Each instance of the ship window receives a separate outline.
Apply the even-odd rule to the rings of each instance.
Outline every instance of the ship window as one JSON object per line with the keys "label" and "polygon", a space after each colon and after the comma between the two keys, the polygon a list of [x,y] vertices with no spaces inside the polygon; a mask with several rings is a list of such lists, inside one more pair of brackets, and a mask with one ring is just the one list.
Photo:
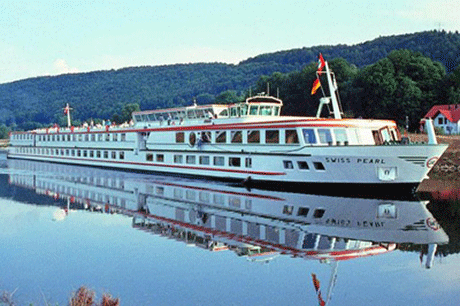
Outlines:
{"label": "ship window", "polygon": [[260,143],[260,131],[258,130],[252,130],[254,131],[249,131],[247,132],[248,136],[248,143]]}
{"label": "ship window", "polygon": [[123,133],[121,135],[121,141],[126,141],[126,135],[127,134]]}
{"label": "ship window", "polygon": [[266,143],[279,143],[279,131],[277,130],[267,130],[266,133]]}
{"label": "ship window", "polygon": [[229,160],[229,166],[234,167],[240,167],[241,165],[241,158],[237,157],[230,157]]}
{"label": "ship window", "polygon": [[201,132],[201,139],[202,143],[210,143],[211,141],[211,132]]}
{"label": "ship window", "polygon": [[284,205],[283,210],[283,214],[292,215],[293,209],[294,207],[291,205]]}
{"label": "ship window", "polygon": [[305,161],[299,161],[297,162],[299,169],[304,170],[308,170],[309,168],[308,163]]}
{"label": "ship window", "polygon": [[159,162],[164,162],[164,154],[157,154],[156,157],[156,161]]}
{"label": "ship window", "polygon": [[199,163],[202,165],[209,165],[210,163],[210,157],[208,156],[200,156],[199,159]]}
{"label": "ship window", "polygon": [[97,158],[101,158],[101,151],[96,151],[96,156]]}
{"label": "ship window", "polygon": [[296,130],[286,130],[285,133],[285,143],[289,144],[293,143],[295,144],[299,143],[298,135]]}
{"label": "ship window", "polygon": [[242,143],[242,131],[231,131],[231,142],[234,143]]}
{"label": "ship window", "polygon": [[306,144],[314,144],[316,143],[316,139],[315,132],[313,129],[304,129],[302,130],[304,138]]}
{"label": "ship window", "polygon": [[80,157],[81,155],[81,150],[77,150],[77,156]]}
{"label": "ship window", "polygon": [[345,129],[333,129],[337,145],[344,144],[348,144],[348,140],[347,136],[346,131]]}
{"label": "ship window", "polygon": [[252,158],[246,157],[245,160],[245,167],[248,168],[252,168]]}
{"label": "ship window", "polygon": [[[75,156],[75,151],[73,148],[71,151],[71,156]],[[48,154],[48,148],[46,151],[46,154]]]}
{"label": "ship window", "polygon": [[116,152],[114,151],[111,152],[111,157],[112,159],[116,159]]}
{"label": "ship window", "polygon": [[272,114],[272,106],[260,106],[259,113],[260,115],[265,116],[271,116]]}
{"label": "ship window", "polygon": [[292,161],[287,160],[283,160],[283,164],[285,169],[292,169],[294,168],[293,163]]}
{"label": "ship window", "polygon": [[112,139],[113,141],[117,141],[117,136],[118,134],[117,133],[113,133],[112,135]]}
{"label": "ship window", "polygon": [[216,166],[224,166],[225,162],[225,158],[222,156],[215,156],[213,159],[213,164]]}
{"label": "ship window", "polygon": [[229,110],[225,109],[219,113],[219,117],[227,117],[228,115],[228,111]]}
{"label": "ship window", "polygon": [[325,212],[325,210],[323,209],[316,209],[314,212],[313,217],[316,218],[322,218]]}
{"label": "ship window", "polygon": [[91,134],[91,141],[95,141],[95,134]]}
{"label": "ship window", "polygon": [[216,134],[216,143],[226,143],[226,131],[217,131]]}
{"label": "ship window", "polygon": [[249,109],[249,115],[251,115],[256,116],[259,109],[259,106],[257,105],[251,105],[251,107]]}
{"label": "ship window", "polygon": [[173,193],[174,193],[173,197],[174,195],[174,198],[179,199],[183,198],[183,189],[176,188],[175,187]]}
{"label": "ship window", "polygon": [[184,143],[185,139],[185,135],[184,132],[176,132],[176,143]]}
{"label": "ship window", "polygon": [[220,194],[214,194],[213,197],[213,203],[219,205],[224,205],[225,203],[225,199],[224,195]]}
{"label": "ship window", "polygon": [[89,135],[87,134],[85,134],[85,141],[89,141]]}
{"label": "ship window", "polygon": [[313,162],[313,165],[316,170],[325,170],[325,168],[323,164],[324,163],[318,162]]}
{"label": "ship window", "polygon": [[89,157],[93,158],[94,156],[94,151],[90,150],[92,151],[89,151]]}
{"label": "ship window", "polygon": [[195,114],[194,110],[188,110],[187,113],[187,117],[191,119],[195,118]]}
{"label": "ship window", "polygon": [[302,216],[306,217],[308,215],[309,209],[310,208],[304,207],[299,207],[297,214],[298,216]]}
{"label": "ship window", "polygon": [[149,161],[153,161],[153,154],[149,153],[147,153],[146,156],[146,160]]}
{"label": "ship window", "polygon": [[248,105],[244,104],[242,104],[240,108],[240,115],[242,116],[246,116],[248,112]]}
{"label": "ship window", "polygon": [[87,150],[83,150],[83,157],[87,157]]}
{"label": "ship window", "polygon": [[207,192],[200,191],[199,194],[199,201],[203,203],[210,203],[210,194]]}
{"label": "ship window", "polygon": [[275,106],[274,109],[274,113],[273,114],[274,116],[278,116],[279,115],[280,107],[279,106]]}
{"label": "ship window", "polygon": [[105,139],[105,141],[110,141],[110,135],[111,134],[107,133]]}
{"label": "ship window", "polygon": [[102,141],[102,134],[98,134],[98,141]]}
{"label": "ship window", "polygon": [[328,129],[318,129],[318,132],[320,143],[327,144],[332,144],[332,140],[331,131]]}
{"label": "ship window", "polygon": [[381,135],[378,130],[373,130],[372,133],[374,140],[375,144],[378,145],[382,145],[383,143],[383,141]]}
{"label": "ship window", "polygon": [[192,155],[187,155],[186,158],[186,163],[189,164],[195,164],[196,162],[196,156]]}
{"label": "ship window", "polygon": [[103,153],[105,159],[108,159],[108,151],[104,151],[104,155]]}
{"label": "ship window", "polygon": [[181,155],[174,155],[174,163],[181,163],[179,164],[183,163],[183,156]]}

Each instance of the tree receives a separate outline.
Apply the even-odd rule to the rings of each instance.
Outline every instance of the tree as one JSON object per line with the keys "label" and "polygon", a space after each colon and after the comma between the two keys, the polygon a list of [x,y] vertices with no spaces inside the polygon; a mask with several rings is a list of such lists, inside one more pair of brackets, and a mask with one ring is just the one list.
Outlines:
{"label": "tree", "polygon": [[372,118],[383,118],[394,119],[402,126],[405,122],[406,115],[410,120],[410,127],[413,131],[418,127],[419,121],[430,108],[440,100],[441,96],[440,88],[446,73],[444,68],[440,63],[435,62],[419,53],[406,50],[397,50],[390,53],[387,58],[383,59],[372,65],[365,67],[355,80],[353,85],[356,89],[354,107],[361,116]]}
{"label": "tree", "polygon": [[9,135],[10,129],[5,126],[7,125],[3,124],[1,125],[0,126],[0,139],[7,139]]}
{"label": "tree", "polygon": [[236,91],[232,90],[227,90],[217,95],[215,101],[216,103],[227,104],[233,103],[240,102],[242,101],[242,97],[238,95]]}

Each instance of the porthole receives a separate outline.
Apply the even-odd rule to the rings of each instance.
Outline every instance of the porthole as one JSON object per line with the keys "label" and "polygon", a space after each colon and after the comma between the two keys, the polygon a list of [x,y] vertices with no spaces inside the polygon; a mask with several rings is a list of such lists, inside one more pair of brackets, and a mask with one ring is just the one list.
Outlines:
{"label": "porthole", "polygon": [[192,148],[195,145],[196,141],[196,134],[193,132],[192,131],[189,135],[189,144]]}

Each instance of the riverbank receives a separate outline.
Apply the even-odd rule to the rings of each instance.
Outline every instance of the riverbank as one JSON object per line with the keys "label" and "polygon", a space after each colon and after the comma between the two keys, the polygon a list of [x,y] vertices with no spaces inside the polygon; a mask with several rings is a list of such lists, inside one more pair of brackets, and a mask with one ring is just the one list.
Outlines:
{"label": "riverbank", "polygon": [[[431,193],[440,199],[444,198],[459,199],[460,193],[460,136],[437,136],[438,143],[445,143],[450,145],[435,165],[428,175],[429,179],[424,180],[418,187],[417,191],[421,193]],[[410,134],[409,137],[412,142],[427,142],[427,135],[421,134]]]}

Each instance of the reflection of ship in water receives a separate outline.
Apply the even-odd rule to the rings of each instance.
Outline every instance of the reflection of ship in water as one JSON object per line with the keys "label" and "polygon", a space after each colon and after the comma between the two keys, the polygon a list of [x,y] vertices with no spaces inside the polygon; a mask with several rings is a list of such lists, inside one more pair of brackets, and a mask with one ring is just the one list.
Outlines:
{"label": "reflection of ship in water", "polygon": [[90,168],[9,159],[10,183],[36,189],[35,192],[67,200],[72,207],[94,207],[109,211],[115,211],[132,216],[134,228],[213,251],[230,250],[253,261],[267,262],[281,254],[307,259],[319,260],[332,265],[331,274],[326,303],[335,284],[338,261],[386,253],[395,249],[397,243],[429,244],[433,245],[447,243],[448,238],[426,207],[427,202],[347,198],[266,191],[259,190],[251,192],[222,184],[176,178],[137,174]]}

